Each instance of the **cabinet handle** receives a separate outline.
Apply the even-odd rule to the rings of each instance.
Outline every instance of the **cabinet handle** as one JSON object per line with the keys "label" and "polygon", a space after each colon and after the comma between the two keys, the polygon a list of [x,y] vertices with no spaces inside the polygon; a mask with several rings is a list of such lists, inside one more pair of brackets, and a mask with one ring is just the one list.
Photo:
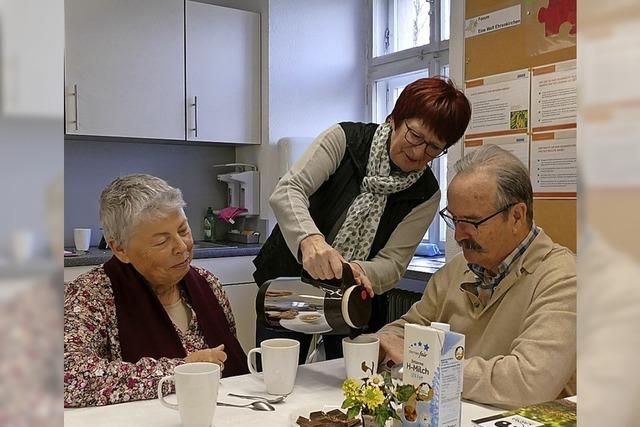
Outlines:
{"label": "cabinet handle", "polygon": [[195,103],[191,104],[194,108],[194,122],[195,126],[192,130],[194,131],[196,139],[198,136],[198,111],[197,96],[194,96],[194,102]]}
{"label": "cabinet handle", "polygon": [[74,90],[72,94],[74,97],[74,121],[70,122],[73,123],[76,131],[79,129],[78,124],[78,93],[77,84],[74,84]]}

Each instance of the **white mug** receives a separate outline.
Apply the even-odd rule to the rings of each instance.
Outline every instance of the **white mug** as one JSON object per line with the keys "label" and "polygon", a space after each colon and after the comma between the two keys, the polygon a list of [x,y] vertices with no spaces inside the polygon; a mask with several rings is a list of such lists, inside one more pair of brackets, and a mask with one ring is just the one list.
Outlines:
{"label": "white mug", "polygon": [[[158,384],[158,398],[163,406],[178,411],[184,427],[209,427],[212,423],[215,412],[221,373],[219,364],[206,362],[196,362],[175,366],[173,375],[163,377]],[[178,404],[173,404],[166,401],[162,394],[162,387],[165,381],[174,381]]]}
{"label": "white mug", "polygon": [[347,338],[342,339],[343,353],[345,362],[346,378],[359,379],[369,377],[377,372],[378,365],[379,345],[379,339],[372,335],[361,335],[353,339]]}
{"label": "white mug", "polygon": [[[262,341],[260,348],[255,348],[250,350],[247,355],[247,361],[250,372],[255,375],[264,380],[268,394],[285,395],[292,392],[295,382],[297,372],[300,347],[298,340],[279,338]],[[251,360],[251,355],[257,353],[261,353],[263,372],[261,373],[257,372]]]}
{"label": "white mug", "polygon": [[89,249],[91,236],[91,228],[74,228],[74,240],[75,246],[77,251],[86,251]]}

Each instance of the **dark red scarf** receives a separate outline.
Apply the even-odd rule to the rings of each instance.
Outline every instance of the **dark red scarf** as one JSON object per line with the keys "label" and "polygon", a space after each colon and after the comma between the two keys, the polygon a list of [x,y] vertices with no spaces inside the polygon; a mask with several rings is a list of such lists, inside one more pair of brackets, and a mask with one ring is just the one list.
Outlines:
{"label": "dark red scarf", "polygon": [[[121,263],[114,255],[103,267],[110,280],[113,291],[123,360],[134,363],[143,357],[162,358],[186,358],[186,352],[169,316],[153,291],[141,274],[130,264]],[[223,310],[205,278],[191,266],[189,271],[180,283],[185,292],[196,315],[198,323],[209,349],[224,343],[224,350],[228,356],[222,376],[226,377],[248,373],[245,354],[236,338],[230,331],[230,327]]]}

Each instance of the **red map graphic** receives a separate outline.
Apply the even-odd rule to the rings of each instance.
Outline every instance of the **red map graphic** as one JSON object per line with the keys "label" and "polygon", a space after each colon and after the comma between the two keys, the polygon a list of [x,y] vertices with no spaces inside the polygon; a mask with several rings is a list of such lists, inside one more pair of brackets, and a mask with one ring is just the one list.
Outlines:
{"label": "red map graphic", "polygon": [[572,26],[569,33],[573,35],[576,34],[576,0],[549,0],[548,7],[540,7],[538,14],[538,21],[545,24],[545,36],[556,35],[559,33],[561,25],[566,22],[570,23]]}

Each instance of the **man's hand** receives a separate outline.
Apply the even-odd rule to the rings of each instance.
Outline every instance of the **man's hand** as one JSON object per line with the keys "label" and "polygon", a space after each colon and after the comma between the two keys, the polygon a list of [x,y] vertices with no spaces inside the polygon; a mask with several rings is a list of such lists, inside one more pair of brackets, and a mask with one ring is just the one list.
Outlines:
{"label": "man's hand", "polygon": [[380,341],[379,361],[390,360],[395,364],[400,364],[403,362],[404,344],[404,338],[392,334],[384,333],[377,333],[373,335],[378,337]]}
{"label": "man's hand", "polygon": [[327,243],[322,235],[310,235],[301,241],[300,247],[302,255],[302,261],[303,267],[314,279],[327,280],[336,278],[338,279],[342,278],[342,263],[345,261],[341,254]]}

